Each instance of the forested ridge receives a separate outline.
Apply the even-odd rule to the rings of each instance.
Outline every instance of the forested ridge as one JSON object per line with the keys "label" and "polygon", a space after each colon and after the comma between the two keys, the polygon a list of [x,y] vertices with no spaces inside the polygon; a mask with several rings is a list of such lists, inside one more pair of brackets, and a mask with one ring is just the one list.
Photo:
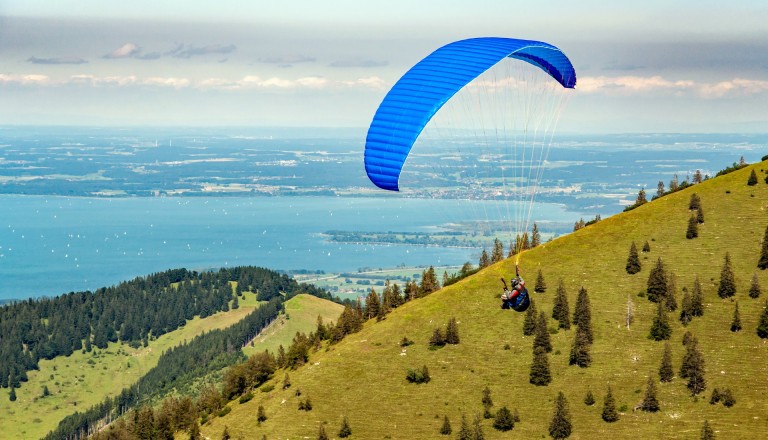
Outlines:
{"label": "forested ridge", "polygon": [[234,267],[211,272],[199,272],[182,269],[174,269],[91,291],[69,293],[53,298],[30,299],[0,307],[0,357],[4,360],[0,365],[0,388],[17,388],[27,381],[27,371],[38,369],[39,360],[71,355],[76,349],[90,351],[94,346],[104,350],[108,343],[120,341],[136,346],[179,328],[195,316],[203,318],[232,307],[239,307],[231,282],[236,282],[235,294],[247,291],[257,292],[257,300],[268,301],[283,294],[289,297],[301,292],[329,299],[329,293],[310,285],[300,285],[289,277],[267,269],[254,267]]}

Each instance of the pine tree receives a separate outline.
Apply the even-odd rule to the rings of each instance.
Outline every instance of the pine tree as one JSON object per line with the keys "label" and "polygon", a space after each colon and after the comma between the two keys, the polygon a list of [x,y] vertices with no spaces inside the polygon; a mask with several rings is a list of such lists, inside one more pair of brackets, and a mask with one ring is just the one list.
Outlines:
{"label": "pine tree", "polygon": [[734,313],[730,328],[731,332],[737,332],[741,330],[742,328],[739,311],[738,302],[738,300],[735,304]]}
{"label": "pine tree", "polygon": [[610,386],[608,386],[607,393],[604,399],[604,403],[602,412],[601,416],[604,421],[611,423],[618,421],[619,415],[616,406],[615,400],[612,394],[612,390]]}
{"label": "pine tree", "polygon": [[704,208],[700,207],[696,210],[696,219],[698,224],[703,224],[705,220],[704,216],[703,209]]}
{"label": "pine tree", "polygon": [[537,320],[537,311],[535,305],[535,303],[532,299],[529,308],[527,309],[523,324],[523,332],[524,336],[532,336],[535,332]]}
{"label": "pine tree", "polygon": [[586,334],[582,327],[579,327],[576,332],[569,359],[569,365],[576,365],[582,368],[589,367],[591,363],[590,344]]}
{"label": "pine tree", "polygon": [[447,415],[445,415],[444,418],[443,423],[440,430],[440,434],[443,435],[450,435],[452,432],[451,424]]}
{"label": "pine tree", "polygon": [[222,435],[221,439],[224,440],[230,440],[231,437],[228,430],[228,427],[225,425]]}
{"label": "pine tree", "polygon": [[659,257],[655,266],[650,272],[647,284],[647,296],[650,301],[655,302],[662,302],[667,293],[667,277],[663,262],[660,257]]}
{"label": "pine tree", "polygon": [[698,237],[698,221],[695,215],[692,215],[689,219],[687,228],[686,233],[686,239],[693,239]]}
{"label": "pine tree", "polygon": [[[349,437],[352,433],[352,431],[347,418],[345,415],[342,420],[342,423],[340,429],[339,434],[338,434],[340,438],[344,438]],[[447,417],[446,415],[446,419],[447,421]],[[449,428],[450,430],[450,425]]]}
{"label": "pine tree", "polygon": [[531,248],[535,248],[541,244],[541,237],[536,223],[534,222],[532,229],[531,240]]}
{"label": "pine tree", "polygon": [[490,266],[491,262],[490,258],[487,252],[484,248],[479,259],[479,265],[481,269]]}
{"label": "pine tree", "polygon": [[757,265],[758,268],[762,270],[768,269],[768,227],[766,227],[765,234],[762,243],[761,255]]}
{"label": "pine tree", "polygon": [[436,276],[435,270],[433,266],[430,266],[428,269],[422,272],[421,282],[420,289],[423,295],[426,295],[440,289],[440,286]]}
{"label": "pine tree", "polygon": [[694,280],[693,290],[691,296],[691,311],[692,315],[698,317],[703,316],[704,312],[703,299],[703,294],[700,282],[697,274]]}
{"label": "pine tree", "polygon": [[727,298],[735,295],[736,291],[736,287],[734,275],[731,265],[730,257],[728,252],[726,252],[723,268],[722,267],[720,282],[718,290],[718,295],[722,298]]}
{"label": "pine tree", "polygon": [[674,273],[670,273],[668,277],[667,292],[664,303],[665,307],[667,311],[672,312],[676,310],[678,306],[676,298],[677,293],[676,276]]}
{"label": "pine tree", "polygon": [[666,312],[662,304],[658,302],[657,313],[652,324],[648,338],[657,341],[666,340],[671,337],[671,328],[669,324]]}
{"label": "pine tree", "polygon": [[381,305],[380,298],[376,291],[372,287],[365,301],[365,312],[364,310],[365,319],[371,319],[377,316],[379,313]]}
{"label": "pine tree", "polygon": [[557,440],[566,438],[570,436],[572,432],[572,426],[570,413],[568,407],[568,403],[563,393],[559,392],[555,402],[554,414],[549,427],[549,433],[552,438]]}
{"label": "pine tree", "polygon": [[560,279],[554,301],[552,313],[552,318],[556,319],[559,323],[559,328],[569,330],[571,325],[570,320],[570,313],[566,290],[562,279]]}
{"label": "pine tree", "polygon": [[751,172],[747,182],[747,185],[752,186],[756,185],[758,182],[757,176],[754,170],[754,168]]}
{"label": "pine tree", "polygon": [[636,245],[634,241],[633,241],[630,248],[628,257],[625,269],[628,274],[635,274],[641,271],[641,263],[638,254]]}
{"label": "pine tree", "polygon": [[701,205],[701,200],[697,193],[692,193],[689,201],[689,205],[688,209],[691,210],[697,210]]}
{"label": "pine tree", "polygon": [[721,398],[720,392],[719,392],[718,388],[715,387],[712,392],[709,402],[712,406],[720,402]]}
{"label": "pine tree", "polygon": [[491,262],[494,263],[502,261],[504,258],[503,244],[501,242],[498,238],[494,238],[494,244],[491,258]]}
{"label": "pine tree", "polygon": [[687,387],[695,396],[706,389],[706,382],[704,377],[705,371],[705,365],[703,357],[698,348],[698,341],[695,337],[691,337],[686,347],[686,352],[681,363],[681,367],[679,377],[688,379]]}
{"label": "pine tree", "polygon": [[594,405],[595,401],[595,399],[593,393],[592,394],[591,390],[588,390],[584,400],[585,405],[590,406]]}
{"label": "pine tree", "polygon": [[483,440],[485,439],[484,434],[482,427],[481,420],[480,416],[476,414],[473,421],[473,440]]}
{"label": "pine tree", "polygon": [[540,311],[536,326],[535,334],[535,338],[533,344],[534,349],[541,348],[548,353],[552,351],[552,347],[550,335],[547,326],[547,318],[544,312]]}
{"label": "pine tree", "polygon": [[542,293],[546,292],[547,286],[547,285],[544,279],[541,269],[538,270],[538,271],[534,289],[534,291],[538,293]]}
{"label": "pine tree", "polygon": [[656,388],[655,382],[652,376],[649,376],[648,381],[646,392],[643,400],[640,406],[640,410],[648,412],[656,412],[660,410],[659,403],[656,394],[657,393]]}
{"label": "pine tree", "polygon": [[669,184],[669,192],[673,192],[678,190],[679,188],[678,178],[677,174],[674,174],[672,179]]}
{"label": "pine tree", "polygon": [[189,440],[199,440],[202,438],[199,425],[196,419],[191,423],[191,426],[189,430]]}
{"label": "pine tree", "polygon": [[646,240],[643,246],[642,251],[644,253],[650,252],[651,250],[651,248],[649,242]]}
{"label": "pine tree", "polygon": [[257,410],[257,422],[261,423],[267,420],[267,417],[265,413],[264,407],[260,404]]}
{"label": "pine tree", "polygon": [[768,338],[768,301],[766,301],[763,311],[759,319],[757,330],[757,335],[761,338],[765,339]]}
{"label": "pine tree", "polygon": [[329,438],[327,435],[323,425],[321,423],[320,425],[318,435],[318,440],[329,440]]}
{"label": "pine tree", "polygon": [[498,410],[493,423],[493,427],[497,430],[504,432],[508,431],[514,428],[514,420],[512,414],[509,409],[505,406],[504,406]]}
{"label": "pine tree", "polygon": [[11,402],[15,402],[17,400],[17,396],[15,391],[15,387],[11,385],[9,395],[9,399]]}
{"label": "pine tree", "polygon": [[429,341],[429,345],[432,347],[443,347],[446,343],[445,336],[440,328],[435,328],[432,336]]}
{"label": "pine tree", "polygon": [[662,197],[665,193],[665,185],[663,181],[659,181],[657,187],[656,197]]}
{"label": "pine tree", "polygon": [[483,391],[482,403],[484,408],[484,417],[489,418],[493,417],[492,413],[490,412],[490,408],[494,405],[491,396],[491,390],[486,386]]}
{"label": "pine tree", "polygon": [[645,190],[642,188],[639,192],[635,202],[635,206],[639,206],[643,204],[647,203],[647,199]]}
{"label": "pine tree", "polygon": [[531,365],[529,381],[532,384],[538,386],[547,386],[552,380],[549,367],[547,352],[541,348],[534,348],[534,353],[533,360]]}
{"label": "pine tree", "polygon": [[577,299],[574,309],[573,323],[584,331],[590,344],[594,342],[593,337],[593,333],[591,323],[591,307],[588,294],[585,288],[581,287]]}
{"label": "pine tree", "polygon": [[284,390],[290,387],[291,385],[290,379],[288,373],[286,372],[284,376],[283,382],[282,385],[282,389],[284,389]]}
{"label": "pine tree", "polygon": [[707,420],[705,420],[701,431],[701,440],[714,440],[715,438],[714,432],[709,423]]}
{"label": "pine tree", "polygon": [[729,408],[733,406],[736,402],[734,397],[730,388],[726,388],[721,392],[720,396],[724,406]]}
{"label": "pine tree", "polygon": [[448,322],[445,337],[445,343],[450,344],[459,344],[460,340],[457,322],[455,317],[451,317]]}
{"label": "pine tree", "polygon": [[686,326],[689,324],[693,317],[692,308],[692,303],[691,298],[686,288],[684,288],[684,295],[682,301],[680,316],[680,320],[683,325]]}
{"label": "pine tree", "polygon": [[753,275],[751,282],[749,293],[749,297],[752,298],[757,298],[761,295],[761,290],[757,273],[755,272]]}
{"label": "pine tree", "polygon": [[462,419],[460,429],[457,436],[457,440],[473,440],[473,433],[465,416],[462,412]]}
{"label": "pine tree", "polygon": [[663,354],[661,362],[659,369],[659,376],[661,382],[671,382],[674,376],[674,372],[672,364],[672,358],[671,347],[668,341],[665,345]]}

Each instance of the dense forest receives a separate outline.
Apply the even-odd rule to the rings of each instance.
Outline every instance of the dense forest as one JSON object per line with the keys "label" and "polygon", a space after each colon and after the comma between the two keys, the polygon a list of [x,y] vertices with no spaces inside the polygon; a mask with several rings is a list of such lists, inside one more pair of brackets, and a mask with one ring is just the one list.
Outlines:
{"label": "dense forest", "polygon": [[290,297],[300,292],[331,299],[328,293],[311,285],[300,285],[289,277],[267,269],[252,267],[236,267],[212,272],[200,272],[176,269],[137,278],[112,287],[101,288],[94,292],[73,292],[53,298],[31,299],[0,307],[0,357],[4,360],[0,365],[0,388],[17,388],[27,381],[27,371],[38,369],[38,360],[70,355],[76,350],[92,351],[93,346],[104,350],[108,343],[120,341],[134,346],[147,345],[149,341],[182,326],[195,316],[206,317],[221,311],[227,311],[235,298],[231,282],[236,282],[235,294],[244,291],[257,292],[257,299],[264,302],[283,295]]}

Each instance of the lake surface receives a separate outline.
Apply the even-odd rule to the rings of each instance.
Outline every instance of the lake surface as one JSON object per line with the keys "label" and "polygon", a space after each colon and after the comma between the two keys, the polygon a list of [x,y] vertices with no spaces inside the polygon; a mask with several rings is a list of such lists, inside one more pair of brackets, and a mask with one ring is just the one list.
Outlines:
{"label": "lake surface", "polygon": [[[460,265],[467,261],[478,262],[477,249],[345,244],[327,242],[320,233],[331,229],[366,231],[431,231],[448,222],[497,219],[514,207],[502,202],[464,202],[453,200],[324,197],[100,198],[0,195],[0,299],[52,296],[72,291],[91,290],[155,272],[181,267],[199,270],[229,266],[252,265],[285,270],[304,269],[334,272],[355,271],[361,268],[386,268],[401,265]],[[585,214],[567,211],[561,204],[537,203],[533,210],[537,221],[574,222]]]}

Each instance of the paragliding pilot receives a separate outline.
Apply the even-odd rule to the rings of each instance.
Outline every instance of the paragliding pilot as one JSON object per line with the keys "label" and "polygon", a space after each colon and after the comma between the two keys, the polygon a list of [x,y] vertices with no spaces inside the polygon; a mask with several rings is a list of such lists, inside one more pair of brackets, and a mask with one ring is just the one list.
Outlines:
{"label": "paragliding pilot", "polygon": [[524,281],[519,274],[519,268],[516,264],[516,277],[511,279],[512,290],[509,289],[505,280],[501,278],[503,284],[504,290],[503,294],[501,295],[502,303],[502,309],[512,309],[518,312],[523,312],[530,306],[530,299]]}

